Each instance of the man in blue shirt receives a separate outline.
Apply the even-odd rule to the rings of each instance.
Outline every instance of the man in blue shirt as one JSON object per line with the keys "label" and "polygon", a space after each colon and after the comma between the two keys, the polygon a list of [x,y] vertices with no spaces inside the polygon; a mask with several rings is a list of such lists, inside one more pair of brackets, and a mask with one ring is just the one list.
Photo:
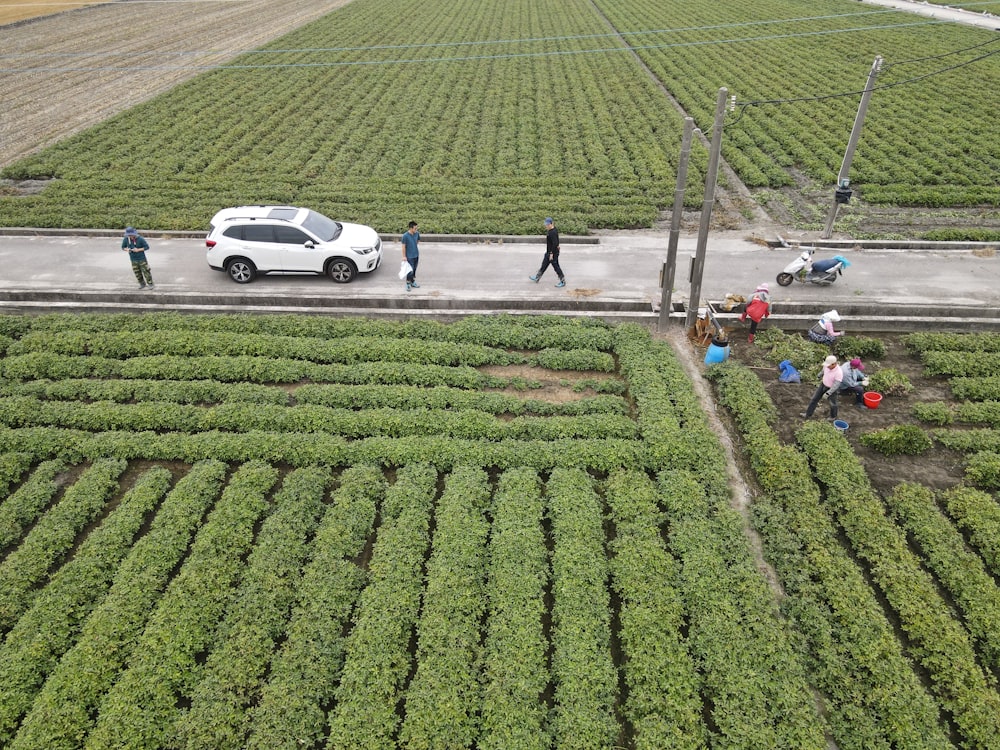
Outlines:
{"label": "man in blue shirt", "polygon": [[139,288],[152,290],[154,286],[145,253],[149,248],[148,242],[132,227],[127,227],[121,245],[122,251],[128,251],[133,271],[139,284]]}
{"label": "man in blue shirt", "polygon": [[411,270],[406,277],[406,290],[409,291],[413,288],[419,288],[420,286],[416,281],[415,277],[419,256],[419,250],[418,245],[420,236],[418,230],[418,224],[414,221],[410,221],[408,225],[408,230],[402,236],[403,259],[411,266]]}

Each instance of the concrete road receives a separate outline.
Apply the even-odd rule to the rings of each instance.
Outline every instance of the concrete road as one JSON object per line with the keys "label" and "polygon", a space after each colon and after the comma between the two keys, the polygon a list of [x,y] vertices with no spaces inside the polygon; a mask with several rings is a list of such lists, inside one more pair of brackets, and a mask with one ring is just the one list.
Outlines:
{"label": "concrete road", "polygon": [[[247,285],[238,285],[206,265],[204,240],[150,237],[149,259],[157,291],[144,293],[143,304],[153,304],[152,296],[195,294],[212,296],[222,302],[235,299],[272,305],[308,297],[331,297],[344,304],[426,300],[457,309],[466,301],[515,302],[578,300],[649,304],[660,301],[658,277],[666,257],[667,235],[653,232],[623,232],[599,235],[596,244],[574,244],[574,238],[563,238],[561,262],[568,281],[564,290],[553,287],[557,279],[551,268],[537,285],[527,278],[538,269],[544,250],[543,238],[455,242],[429,237],[422,240],[418,278],[422,288],[408,293],[397,277],[401,255],[398,239],[385,239],[383,266],[345,286],[315,276],[264,276]],[[718,233],[709,237],[701,298],[719,301],[729,293],[748,295],[759,281],[770,282],[774,302],[816,303],[821,306],[854,303],[913,304],[935,301],[944,306],[1000,306],[1000,259],[982,250],[941,248],[932,250],[868,249],[817,250],[816,259],[842,253],[853,265],[830,288],[797,283],[783,289],[775,283],[775,275],[797,255],[798,250],[763,246],[738,233]],[[132,296],[138,291],[126,253],[120,251],[120,236],[0,236],[0,294],[44,292],[46,297],[61,293],[100,292]],[[695,235],[680,237],[673,301],[687,303],[690,293],[689,266],[696,247]]]}

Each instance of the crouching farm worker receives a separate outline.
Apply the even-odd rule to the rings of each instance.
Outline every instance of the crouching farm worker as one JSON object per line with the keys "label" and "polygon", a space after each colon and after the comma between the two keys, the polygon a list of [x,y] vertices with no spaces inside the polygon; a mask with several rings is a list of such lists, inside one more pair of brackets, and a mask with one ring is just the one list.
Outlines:
{"label": "crouching farm worker", "polygon": [[770,315],[770,303],[769,288],[766,283],[760,283],[753,293],[744,311],[739,318],[740,322],[745,322],[749,317],[750,325],[748,339],[749,343],[753,344],[758,325],[762,320]]}
{"label": "crouching farm worker", "polygon": [[839,314],[836,310],[830,310],[822,315],[816,324],[811,327],[808,332],[808,338],[816,343],[827,344],[832,344],[836,338],[844,335],[844,331],[834,331],[834,324],[840,322],[841,318]]}
{"label": "crouching farm worker", "polygon": [[859,358],[855,358],[842,365],[841,369],[843,374],[841,387],[841,391],[855,393],[855,406],[863,406],[865,389],[869,382],[864,372],[864,366],[862,362]]}

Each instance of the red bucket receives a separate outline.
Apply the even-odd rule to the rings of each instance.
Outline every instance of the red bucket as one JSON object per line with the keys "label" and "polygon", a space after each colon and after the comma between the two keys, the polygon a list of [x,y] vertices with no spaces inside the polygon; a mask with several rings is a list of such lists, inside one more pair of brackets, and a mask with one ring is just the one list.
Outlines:
{"label": "red bucket", "polygon": [[868,392],[863,395],[864,405],[870,409],[877,409],[882,398],[881,393],[872,392]]}

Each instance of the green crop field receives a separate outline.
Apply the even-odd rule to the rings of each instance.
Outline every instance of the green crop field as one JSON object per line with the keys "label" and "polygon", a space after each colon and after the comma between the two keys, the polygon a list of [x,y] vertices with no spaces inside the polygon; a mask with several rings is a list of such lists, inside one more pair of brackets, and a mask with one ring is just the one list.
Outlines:
{"label": "green crop field", "polygon": [[[9,226],[117,227],[131,224],[153,229],[203,229],[218,207],[248,203],[303,203],[341,219],[368,223],[383,233],[397,232],[414,216],[428,232],[533,233],[545,214],[557,215],[565,232],[584,233],[593,228],[649,227],[673,202],[683,114],[690,114],[702,132],[710,133],[717,90],[724,85],[738,99],[724,126],[723,154],[745,184],[763,191],[801,183],[833,185],[868,72],[876,55],[885,58],[852,172],[857,194],[870,204],[932,206],[1000,206],[1000,150],[992,92],[1000,83],[996,33],[839,0],[657,3],[640,0],[506,0],[502,2],[357,0],[336,12],[4,170],[5,178],[53,180],[37,195],[0,195],[0,221]],[[708,152],[696,141],[685,202],[699,207]]]}
{"label": "green crop field", "polygon": [[[724,451],[678,358],[640,326],[546,317],[472,317],[453,324],[309,318],[153,314],[0,316],[0,745],[6,748],[305,748],[816,748],[992,748],[1000,741],[997,510],[995,498],[969,485],[940,493],[909,483],[880,499],[847,441],[828,424],[807,423],[791,446],[773,432],[774,408],[755,373],[731,362],[710,371],[759,486],[751,516],[770,574],[747,536],[747,518],[733,507]],[[953,364],[998,346],[995,337],[918,336],[908,343],[917,352],[951,353]],[[981,429],[969,477],[990,486],[998,464]],[[928,405],[936,424],[982,420],[976,415]]]}

